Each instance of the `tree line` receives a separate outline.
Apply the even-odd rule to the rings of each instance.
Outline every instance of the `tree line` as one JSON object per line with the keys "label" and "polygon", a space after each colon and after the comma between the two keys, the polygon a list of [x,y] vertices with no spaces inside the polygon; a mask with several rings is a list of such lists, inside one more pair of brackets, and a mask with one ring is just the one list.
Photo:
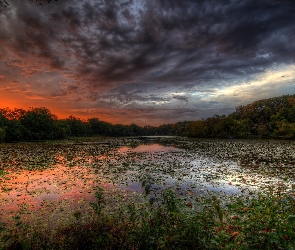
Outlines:
{"label": "tree line", "polygon": [[162,134],[185,136],[199,138],[238,138],[287,139],[295,139],[295,95],[284,95],[282,96],[259,100],[247,105],[237,107],[235,111],[228,115],[215,115],[206,119],[204,119],[193,121],[184,121],[173,124],[164,124],[157,128],[157,133]]}
{"label": "tree line", "polygon": [[89,136],[93,135],[110,136],[138,136],[161,135],[169,135],[186,136],[200,138],[264,138],[295,139],[295,95],[285,95],[283,96],[260,100],[244,106],[237,107],[235,112],[228,115],[215,115],[212,117],[195,121],[184,121],[173,124],[165,124],[155,127],[149,125],[142,127],[135,124],[128,125],[116,124],[114,125],[105,121],[101,121],[97,118],[90,118],[87,120],[83,120],[74,116],[70,116],[65,119],[59,119],[45,107],[24,109],[0,109],[0,142],[7,142],[29,140],[39,140],[62,139],[72,136]]}
{"label": "tree line", "polygon": [[181,127],[176,134],[193,137],[210,138],[227,138],[231,137],[236,138],[263,138],[286,139],[295,139],[295,95],[286,95],[267,99],[259,100],[247,105],[237,107],[236,111],[226,116],[224,115],[221,116],[217,115],[209,118],[191,122],[184,124],[175,124],[176,129],[179,125]]}
{"label": "tree line", "polygon": [[135,136],[152,135],[156,134],[156,127],[149,126],[141,127],[135,124],[127,125],[118,124],[114,125],[105,121],[101,121],[97,118],[91,118],[85,121],[72,115],[65,119],[57,119],[57,116],[51,113],[50,110],[44,107],[39,108],[29,108],[28,110],[20,109],[0,109],[0,141],[5,142],[29,140],[40,140],[63,139],[72,136],[89,136],[93,135],[112,136]]}

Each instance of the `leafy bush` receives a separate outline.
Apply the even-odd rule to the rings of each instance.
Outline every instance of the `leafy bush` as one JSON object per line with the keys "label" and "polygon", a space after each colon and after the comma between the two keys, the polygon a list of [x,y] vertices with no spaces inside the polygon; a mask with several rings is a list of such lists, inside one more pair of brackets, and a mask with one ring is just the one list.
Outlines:
{"label": "leafy bush", "polygon": [[19,217],[15,219],[17,229],[5,232],[5,241],[2,245],[2,249],[295,249],[295,200],[293,196],[281,190],[275,192],[271,190],[251,198],[237,198],[226,204],[222,203],[217,197],[197,197],[193,200],[180,199],[171,188],[162,190],[155,190],[152,183],[146,181],[144,187],[145,193],[148,200],[144,203],[125,202],[118,207],[109,209],[104,198],[104,190],[99,188],[96,194],[97,201],[91,204],[96,215],[89,221],[81,220],[82,214],[73,213],[73,221],[70,225],[62,226],[46,235],[39,233],[37,229],[29,228],[21,222]]}

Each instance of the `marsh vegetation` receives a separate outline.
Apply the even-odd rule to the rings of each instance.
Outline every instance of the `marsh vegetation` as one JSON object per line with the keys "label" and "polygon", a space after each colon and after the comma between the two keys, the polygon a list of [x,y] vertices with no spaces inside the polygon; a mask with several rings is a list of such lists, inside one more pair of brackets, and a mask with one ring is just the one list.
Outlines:
{"label": "marsh vegetation", "polygon": [[295,201],[294,197],[295,157],[294,145],[292,141],[191,139],[179,137],[119,138],[104,138],[98,137],[46,142],[26,142],[10,144],[1,144],[0,167],[0,219],[1,248],[20,249],[91,249],[95,248],[120,249],[250,249],[256,248],[271,249],[295,249]]}

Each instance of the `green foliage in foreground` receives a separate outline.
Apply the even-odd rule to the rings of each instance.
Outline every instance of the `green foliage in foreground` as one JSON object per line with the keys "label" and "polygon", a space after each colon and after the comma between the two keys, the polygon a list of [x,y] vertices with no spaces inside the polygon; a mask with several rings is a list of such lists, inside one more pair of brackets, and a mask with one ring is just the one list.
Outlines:
{"label": "green foliage in foreground", "polygon": [[222,204],[217,197],[197,198],[191,201],[184,201],[177,197],[172,189],[167,189],[157,193],[146,184],[145,189],[146,193],[150,193],[148,202],[144,204],[130,202],[114,211],[107,210],[104,198],[104,191],[100,188],[96,194],[97,201],[91,204],[96,213],[92,220],[86,222],[81,220],[81,214],[77,213],[73,214],[74,219],[71,225],[63,226],[45,235],[30,227],[22,224],[19,217],[14,219],[18,228],[7,232],[4,225],[0,225],[0,235],[2,233],[1,249],[295,249],[295,203],[294,196],[281,193],[268,192],[249,199],[234,198],[227,204]]}

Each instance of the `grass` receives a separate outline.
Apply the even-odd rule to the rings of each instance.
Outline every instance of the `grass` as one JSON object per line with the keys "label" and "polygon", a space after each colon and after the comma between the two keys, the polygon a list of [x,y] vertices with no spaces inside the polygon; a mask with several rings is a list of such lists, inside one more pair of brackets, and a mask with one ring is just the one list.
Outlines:
{"label": "grass", "polygon": [[176,195],[173,189],[169,188],[159,191],[153,189],[149,182],[143,182],[146,196],[146,203],[134,203],[130,201],[115,209],[109,209],[104,198],[104,190],[99,188],[96,194],[96,201],[91,205],[95,213],[91,220],[83,221],[81,213],[74,213],[72,223],[62,226],[44,234],[38,231],[38,229],[22,223],[21,218],[17,216],[14,218],[16,226],[14,230],[5,230],[5,225],[0,225],[0,230],[2,237],[0,245],[2,249],[295,249],[295,198],[283,190],[269,190],[259,194],[252,198],[234,198],[225,205],[216,197],[198,197],[192,200],[185,200]]}

